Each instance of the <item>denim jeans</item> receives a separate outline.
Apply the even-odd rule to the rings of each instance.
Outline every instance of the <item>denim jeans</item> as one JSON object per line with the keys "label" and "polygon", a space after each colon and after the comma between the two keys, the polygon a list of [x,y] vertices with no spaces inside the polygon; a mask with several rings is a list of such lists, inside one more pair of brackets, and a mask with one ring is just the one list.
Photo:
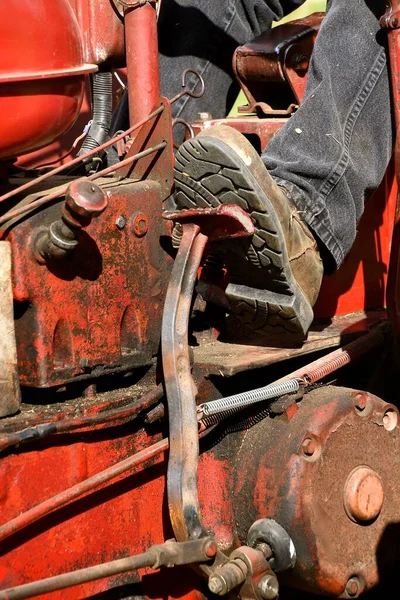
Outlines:
{"label": "denim jeans", "polygon": [[[392,153],[394,134],[386,53],[386,33],[380,29],[379,18],[385,11],[385,0],[328,0],[328,10],[316,42],[310,67],[304,103],[269,144],[262,154],[263,161],[273,177],[288,190],[296,206],[322,246],[326,272],[339,267],[354,241],[358,224],[367,199],[380,184]],[[174,115],[191,121],[198,112],[211,112],[214,118],[224,117],[237,96],[238,89],[233,77],[231,62],[235,48],[251,39],[286,14],[302,4],[304,0],[163,0],[159,22],[159,39],[162,94],[172,97],[179,89],[181,72],[190,66],[201,72],[206,84],[206,92],[201,99],[183,98],[174,105]]]}

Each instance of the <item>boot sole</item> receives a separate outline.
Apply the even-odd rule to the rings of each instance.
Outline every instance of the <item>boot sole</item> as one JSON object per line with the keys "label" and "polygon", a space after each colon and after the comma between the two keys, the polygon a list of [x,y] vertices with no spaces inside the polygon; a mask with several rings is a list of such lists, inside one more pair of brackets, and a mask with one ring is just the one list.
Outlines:
{"label": "boot sole", "polygon": [[186,141],[177,152],[175,163],[175,200],[178,208],[183,209],[216,207],[222,204],[236,204],[249,213],[255,225],[255,232],[251,239],[224,242],[219,245],[229,272],[231,282],[226,289],[226,296],[231,310],[239,320],[249,328],[261,335],[273,333],[278,329],[305,336],[313,319],[312,307],[294,278],[290,266],[283,231],[273,206],[255,177],[235,151],[227,144],[218,139],[204,136]]}

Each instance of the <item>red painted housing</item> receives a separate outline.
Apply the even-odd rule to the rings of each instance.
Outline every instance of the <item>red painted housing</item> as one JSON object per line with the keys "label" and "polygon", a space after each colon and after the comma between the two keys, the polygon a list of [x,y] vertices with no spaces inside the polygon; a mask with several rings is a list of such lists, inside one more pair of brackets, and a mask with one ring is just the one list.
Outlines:
{"label": "red painted housing", "polygon": [[97,70],[94,65],[85,65],[80,31],[74,13],[67,0],[30,0],[22,3],[16,0],[0,3],[0,38],[2,42],[2,51],[0,55],[0,82],[2,90],[0,97],[0,159],[18,156],[49,144],[59,137],[73,124],[79,113],[83,97],[85,73]]}

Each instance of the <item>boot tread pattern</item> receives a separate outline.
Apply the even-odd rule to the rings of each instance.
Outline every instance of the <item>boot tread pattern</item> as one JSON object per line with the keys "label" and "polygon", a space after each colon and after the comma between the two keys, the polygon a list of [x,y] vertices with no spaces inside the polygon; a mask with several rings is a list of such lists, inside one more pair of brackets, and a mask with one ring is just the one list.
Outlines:
{"label": "boot tread pattern", "polygon": [[232,203],[238,205],[249,213],[255,226],[255,233],[251,239],[228,241],[217,244],[229,271],[230,281],[226,293],[231,311],[250,329],[261,334],[270,333],[278,328],[289,332],[305,334],[312,320],[312,309],[293,277],[289,263],[282,229],[274,210],[259,184],[237,154],[221,141],[209,137],[189,139],[178,150],[175,163],[176,204],[179,209],[206,208]]}

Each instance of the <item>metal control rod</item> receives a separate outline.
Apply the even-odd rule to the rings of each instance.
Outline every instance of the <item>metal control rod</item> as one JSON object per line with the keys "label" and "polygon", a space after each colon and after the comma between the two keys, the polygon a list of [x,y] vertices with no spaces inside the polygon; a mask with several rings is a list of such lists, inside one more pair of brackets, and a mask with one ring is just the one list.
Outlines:
{"label": "metal control rod", "polygon": [[215,556],[217,549],[216,543],[210,536],[197,540],[180,543],[170,540],[163,544],[150,547],[148,551],[142,554],[121,559],[78,570],[0,591],[0,600],[22,600],[44,594],[86,583],[92,581],[135,570],[146,567],[157,569],[162,566],[172,567],[178,565],[206,562]]}

